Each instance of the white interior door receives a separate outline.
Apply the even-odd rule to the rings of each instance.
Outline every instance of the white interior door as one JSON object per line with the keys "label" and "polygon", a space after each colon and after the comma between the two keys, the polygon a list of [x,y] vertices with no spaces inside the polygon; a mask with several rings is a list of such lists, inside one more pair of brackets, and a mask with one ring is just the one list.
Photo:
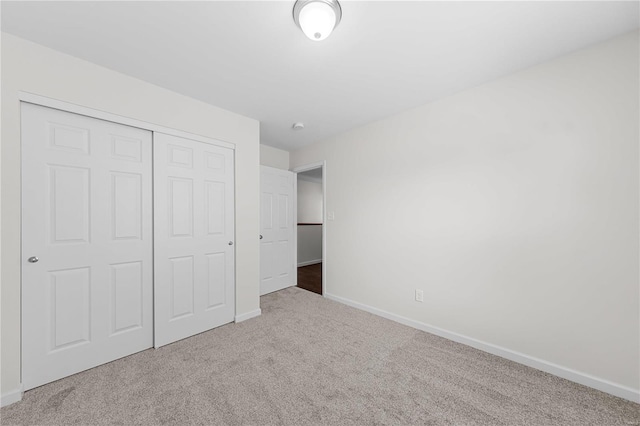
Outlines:
{"label": "white interior door", "polygon": [[154,204],[155,208],[154,225],[155,244],[154,252],[155,278],[155,347],[161,346],[233,321],[235,312],[234,239],[234,167],[233,150],[191,140],[154,132]]}
{"label": "white interior door", "polygon": [[25,389],[30,389],[152,346],[152,213],[151,132],[35,105],[24,103],[22,107],[22,274],[22,330],[23,384]]}
{"label": "white interior door", "polygon": [[261,249],[260,256],[261,262],[260,271],[261,275],[260,294],[262,295],[294,285],[294,271],[293,240],[294,236],[293,205],[294,173],[261,165]]}

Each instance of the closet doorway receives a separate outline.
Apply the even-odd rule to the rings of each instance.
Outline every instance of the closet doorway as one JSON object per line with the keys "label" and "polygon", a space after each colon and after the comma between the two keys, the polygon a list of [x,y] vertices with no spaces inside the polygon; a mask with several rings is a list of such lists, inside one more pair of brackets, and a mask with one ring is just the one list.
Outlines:
{"label": "closet doorway", "polygon": [[301,288],[321,295],[324,294],[325,238],[325,195],[324,162],[295,169],[296,173],[296,213],[297,227],[296,231],[297,243],[297,286]]}
{"label": "closet doorway", "polygon": [[26,390],[152,347],[157,347],[233,321],[235,313],[235,246],[234,145],[227,143],[31,94],[21,94],[22,196],[22,269],[21,286],[22,382]]}

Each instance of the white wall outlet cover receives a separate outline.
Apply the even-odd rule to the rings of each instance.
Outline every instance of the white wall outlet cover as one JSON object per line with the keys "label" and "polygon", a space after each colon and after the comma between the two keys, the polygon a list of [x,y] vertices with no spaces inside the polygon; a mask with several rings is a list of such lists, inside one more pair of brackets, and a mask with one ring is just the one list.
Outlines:
{"label": "white wall outlet cover", "polygon": [[416,288],[415,295],[415,300],[419,302],[423,302],[423,291],[421,290],[417,290]]}
{"label": "white wall outlet cover", "polygon": [[328,213],[328,220],[333,220],[335,219],[335,215],[333,211],[329,212]]}

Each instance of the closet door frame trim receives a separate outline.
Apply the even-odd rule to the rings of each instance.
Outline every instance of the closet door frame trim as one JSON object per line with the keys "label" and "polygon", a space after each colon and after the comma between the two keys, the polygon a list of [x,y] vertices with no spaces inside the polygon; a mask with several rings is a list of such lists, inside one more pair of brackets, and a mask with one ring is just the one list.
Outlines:
{"label": "closet door frame trim", "polygon": [[236,144],[218,139],[214,139],[194,134],[131,118],[66,102],[27,92],[21,91],[18,94],[19,101],[52,108],[81,115],[125,125],[155,132],[159,132],[179,137],[227,148],[234,150]]}

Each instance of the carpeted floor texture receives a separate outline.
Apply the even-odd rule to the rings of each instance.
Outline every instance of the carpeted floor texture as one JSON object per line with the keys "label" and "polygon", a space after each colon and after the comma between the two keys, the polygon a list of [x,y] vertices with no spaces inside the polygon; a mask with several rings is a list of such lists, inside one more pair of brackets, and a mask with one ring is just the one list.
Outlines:
{"label": "carpeted floor texture", "polygon": [[82,425],[116,424],[297,425],[325,424],[330,425],[640,425],[640,405],[626,401],[507,360],[425,333],[326,299],[298,288],[289,288],[261,298],[262,316],[239,324],[230,324],[156,350],[151,349],[26,392],[23,401],[0,410],[1,424]]}

